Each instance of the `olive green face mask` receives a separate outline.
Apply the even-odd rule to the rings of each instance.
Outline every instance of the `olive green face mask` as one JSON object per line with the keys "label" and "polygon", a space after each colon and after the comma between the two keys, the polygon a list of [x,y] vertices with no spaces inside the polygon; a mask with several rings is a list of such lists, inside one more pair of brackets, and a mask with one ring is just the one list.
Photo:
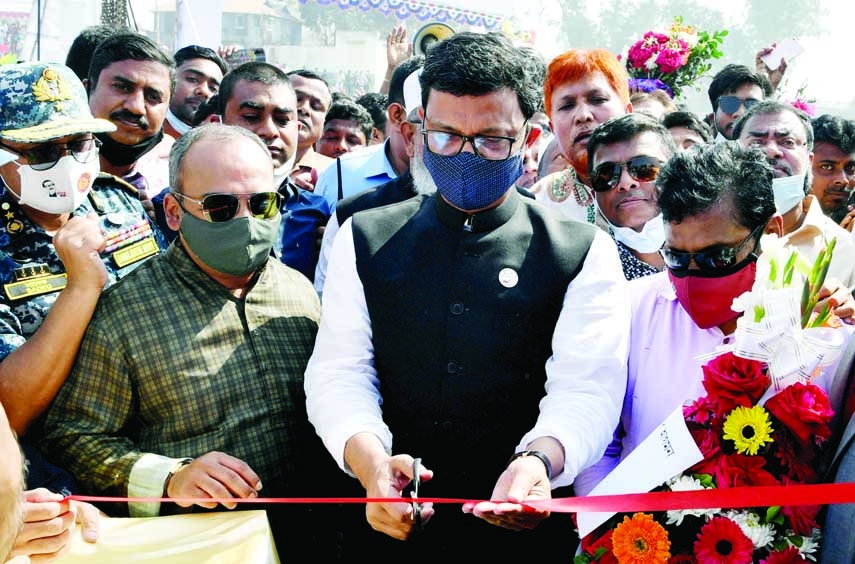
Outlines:
{"label": "olive green face mask", "polygon": [[227,275],[242,276],[252,273],[265,263],[278,236],[281,216],[278,212],[272,219],[257,219],[253,217],[241,217],[222,222],[210,222],[196,217],[186,211],[181,218],[180,232],[185,242],[196,256],[206,265],[216,271]]}

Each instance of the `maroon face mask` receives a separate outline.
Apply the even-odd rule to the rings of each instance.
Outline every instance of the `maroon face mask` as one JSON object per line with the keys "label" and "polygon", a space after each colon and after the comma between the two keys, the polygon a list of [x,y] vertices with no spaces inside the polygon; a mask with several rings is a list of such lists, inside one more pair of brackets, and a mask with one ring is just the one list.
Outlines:
{"label": "maroon face mask", "polygon": [[669,268],[668,274],[679,302],[699,328],[706,329],[719,326],[738,317],[741,314],[730,309],[734,299],[752,288],[756,275],[756,258],[753,254],[738,264],[712,272],[705,272],[697,270],[683,270],[676,273]]}

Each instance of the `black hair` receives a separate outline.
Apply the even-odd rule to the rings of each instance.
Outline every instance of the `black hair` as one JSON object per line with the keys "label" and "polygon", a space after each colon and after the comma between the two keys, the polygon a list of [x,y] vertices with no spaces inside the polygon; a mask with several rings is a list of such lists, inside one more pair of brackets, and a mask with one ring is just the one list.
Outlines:
{"label": "black hair", "polygon": [[708,124],[700,119],[697,115],[690,111],[679,110],[665,114],[662,119],[663,125],[668,129],[675,127],[683,127],[696,133],[700,136],[704,143],[711,143],[713,140],[712,132]]}
{"label": "black hair", "polygon": [[365,135],[366,142],[370,140],[374,123],[370,114],[364,107],[349,99],[342,99],[332,104],[326,115],[325,124],[336,119],[353,121]]}
{"label": "black hair", "polygon": [[821,142],[830,144],[838,148],[843,152],[849,154],[855,153],[855,121],[849,120],[841,117],[828,114],[824,114],[816,118],[811,121],[815,143]]}
{"label": "black hair", "polygon": [[327,89],[331,91],[328,81],[319,74],[314,71],[308,69],[302,68],[304,69],[297,69],[287,72],[285,75],[289,77],[294,76],[299,76],[306,79],[313,80],[317,80],[322,82],[326,85]]}
{"label": "black hair", "polygon": [[218,113],[219,101],[219,94],[214,94],[207,100],[200,104],[195,112],[193,113],[192,126],[196,127],[200,125],[210,116]]}
{"label": "black hair", "polygon": [[661,169],[656,181],[659,205],[664,221],[678,223],[689,217],[694,217],[724,202],[732,200],[736,211],[736,221],[752,231],[761,225],[765,225],[776,212],[773,190],[773,169],[761,152],[748,148],[743,148],[736,140],[697,146],[691,151],[675,154]]}
{"label": "black hair", "polygon": [[641,134],[647,132],[655,133],[658,138],[663,151],[668,158],[676,152],[676,148],[673,138],[665,127],[656,119],[646,114],[640,113],[629,113],[622,116],[610,119],[596,127],[589,138],[587,147],[588,155],[588,173],[592,172],[595,152],[602,145],[610,144],[628,141]]}
{"label": "black hair", "polygon": [[224,75],[228,72],[228,68],[224,60],[219,56],[217,52],[210,48],[196,45],[189,45],[177,50],[173,56],[174,62],[176,67],[180,67],[185,62],[189,60],[200,59],[205,59],[215,63]]}
{"label": "black hair", "polygon": [[372,117],[374,127],[384,133],[387,119],[386,109],[388,105],[388,97],[382,93],[376,92],[370,92],[364,94],[356,99],[355,102],[366,109]]}
{"label": "black hair", "polygon": [[761,88],[764,94],[764,98],[770,97],[774,91],[771,84],[766,76],[760,73],[755,72],[745,65],[735,64],[728,64],[719,71],[714,77],[708,89],[708,94],[712,107],[714,113],[717,109],[718,101],[718,97],[734,92],[742,86],[746,84],[753,84]]}
{"label": "black hair", "polygon": [[435,90],[458,96],[481,96],[507,87],[516,93],[521,111],[526,120],[543,106],[543,78],[536,73],[537,65],[531,62],[531,52],[514,46],[510,39],[500,33],[493,32],[487,33],[461,32],[436,43],[429,51],[420,78],[422,97],[422,106],[426,108],[431,91]]}
{"label": "black hair", "polygon": [[162,50],[154,41],[142,34],[131,31],[119,31],[106,38],[98,45],[93,53],[88,73],[88,91],[90,92],[96,88],[101,72],[110,65],[116,62],[128,60],[149,61],[161,64],[168,69],[170,77],[170,91],[174,88],[175,70],[173,59]]}
{"label": "black hair", "polygon": [[241,64],[227,73],[222,80],[218,93],[218,113],[224,117],[226,106],[233,93],[234,88],[238,81],[243,80],[250,82],[259,82],[270,86],[277,85],[286,85],[293,93],[293,89],[285,72],[270,63],[259,61],[252,61]]}
{"label": "black hair", "polygon": [[790,104],[774,100],[765,100],[748,109],[734,124],[733,131],[733,139],[739,139],[747,122],[757,115],[775,115],[787,112],[791,113],[796,116],[804,127],[806,139],[806,145],[809,152],[813,149],[814,141],[814,135],[810,117],[806,113]]}
{"label": "black hair", "polygon": [[389,104],[396,103],[405,107],[405,102],[403,89],[405,80],[414,72],[424,67],[425,61],[425,57],[421,55],[415,55],[405,60],[398,65],[393,72],[389,85],[389,92],[387,102],[387,109]]}
{"label": "black hair", "polygon": [[85,28],[76,36],[71,45],[67,54],[65,65],[70,68],[77,75],[81,82],[87,79],[93,54],[98,45],[103,41],[118,31],[115,27],[108,25],[93,25]]}

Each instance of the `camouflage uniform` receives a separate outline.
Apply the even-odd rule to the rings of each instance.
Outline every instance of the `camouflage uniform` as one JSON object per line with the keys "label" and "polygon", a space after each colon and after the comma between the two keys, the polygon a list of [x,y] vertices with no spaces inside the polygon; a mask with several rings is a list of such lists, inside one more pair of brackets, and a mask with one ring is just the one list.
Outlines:
{"label": "camouflage uniform", "polygon": [[[16,296],[7,285],[17,282],[16,275],[24,280],[43,280],[48,275],[63,275],[65,269],[53,245],[53,237],[28,219],[11,193],[4,189],[0,197],[0,283],[2,287],[0,294],[0,361],[30,338],[40,326],[61,291],[62,279],[54,279],[55,290],[33,295]],[[118,249],[101,255],[108,273],[107,287],[128,274],[150,256],[166,248],[167,244],[159,230],[150,221],[138,200],[138,193],[134,187],[114,176],[102,173],[96,180],[85,202],[72,213],[76,216],[96,212],[107,237],[121,232],[136,224],[144,222],[151,228],[151,236],[134,241],[132,236],[116,243]],[[129,248],[134,255],[137,249],[139,256],[127,256]],[[146,232],[145,226],[137,232]],[[42,283],[40,289],[48,289]],[[137,258],[128,263],[124,261]]]}

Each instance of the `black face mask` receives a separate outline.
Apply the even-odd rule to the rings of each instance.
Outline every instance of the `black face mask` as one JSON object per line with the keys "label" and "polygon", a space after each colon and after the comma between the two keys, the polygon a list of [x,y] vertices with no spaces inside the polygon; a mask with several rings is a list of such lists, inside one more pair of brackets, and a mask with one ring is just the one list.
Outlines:
{"label": "black face mask", "polygon": [[162,127],[154,136],[150,137],[135,145],[128,145],[120,143],[111,138],[108,133],[96,133],[95,135],[102,143],[100,150],[100,155],[104,157],[109,163],[115,166],[123,166],[132,164],[145,154],[152,150],[162,139],[164,134]]}

